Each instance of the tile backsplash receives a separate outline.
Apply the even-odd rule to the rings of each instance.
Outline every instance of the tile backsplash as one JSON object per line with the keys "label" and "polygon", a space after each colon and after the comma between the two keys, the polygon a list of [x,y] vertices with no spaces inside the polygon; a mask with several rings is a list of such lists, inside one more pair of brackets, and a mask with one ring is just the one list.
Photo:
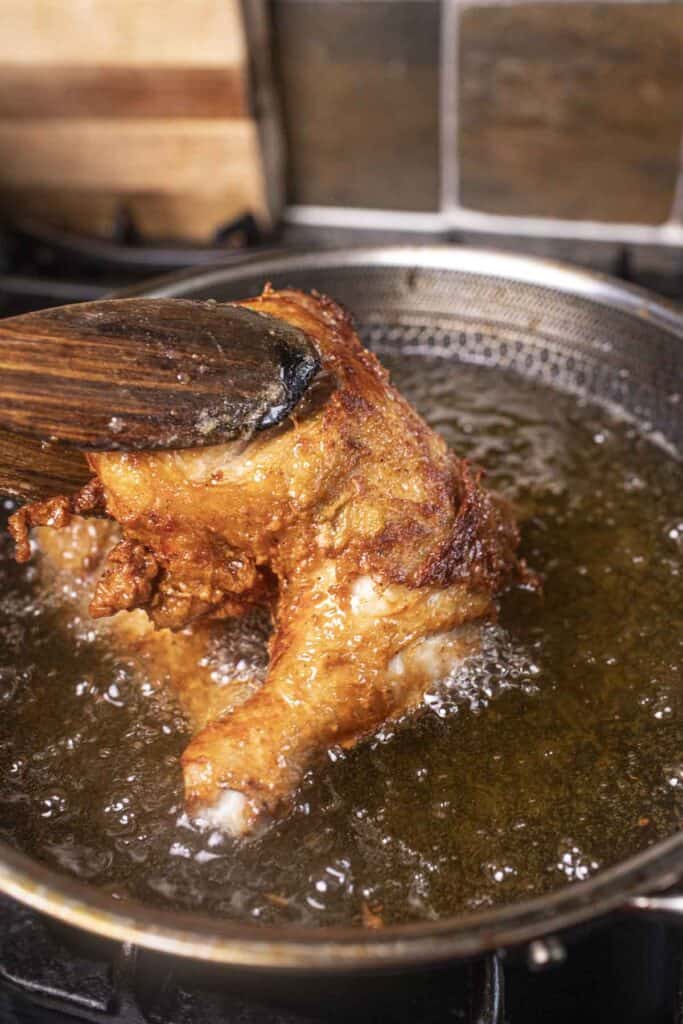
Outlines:
{"label": "tile backsplash", "polygon": [[298,0],[274,5],[274,26],[289,154],[289,194],[293,203],[303,204],[393,208],[398,210],[437,211],[440,203],[439,158],[439,100],[440,4],[418,0],[325,3],[314,0]]}
{"label": "tile backsplash", "polygon": [[671,212],[677,180],[683,115],[683,6],[661,3],[541,3],[469,8],[462,13],[459,36],[459,132],[460,198],[463,206],[494,213],[653,224],[665,222]]}
{"label": "tile backsplash", "polygon": [[382,211],[398,211],[397,222],[433,230],[456,229],[681,246],[683,239],[681,140],[683,128],[683,3],[673,0],[537,0],[531,3],[501,0],[277,0],[272,4],[275,50],[289,152],[289,199],[294,217],[320,216],[329,223],[382,222]]}

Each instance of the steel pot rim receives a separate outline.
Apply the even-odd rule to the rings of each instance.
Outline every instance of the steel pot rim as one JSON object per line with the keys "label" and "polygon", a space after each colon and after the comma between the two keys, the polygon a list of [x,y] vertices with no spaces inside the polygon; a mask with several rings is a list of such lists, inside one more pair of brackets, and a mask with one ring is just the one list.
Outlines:
{"label": "steel pot rim", "polygon": [[208,287],[221,283],[228,277],[233,281],[258,271],[265,283],[269,274],[281,273],[291,267],[297,270],[320,270],[345,267],[368,266],[403,268],[409,271],[427,269],[456,271],[466,274],[496,277],[514,284],[523,283],[551,289],[621,310],[661,327],[683,339],[683,307],[672,300],[662,298],[642,287],[621,281],[607,274],[551,259],[478,247],[443,244],[364,246],[342,248],[271,250],[252,254],[236,263],[233,256],[229,262],[191,268],[163,275],[116,293],[117,297],[130,296],[171,297],[185,294],[184,286],[193,283]]}
{"label": "steel pot rim", "polygon": [[0,891],[18,901],[63,923],[97,935],[176,956],[244,968],[332,972],[430,964],[476,956],[486,952],[523,945],[618,912],[637,910],[640,897],[671,887],[683,874],[683,831],[632,857],[597,873],[594,877],[527,900],[432,921],[393,925],[375,931],[357,926],[332,927],[272,926],[227,921],[197,912],[179,912],[153,907],[136,900],[122,902],[84,882],[57,872],[0,842]]}

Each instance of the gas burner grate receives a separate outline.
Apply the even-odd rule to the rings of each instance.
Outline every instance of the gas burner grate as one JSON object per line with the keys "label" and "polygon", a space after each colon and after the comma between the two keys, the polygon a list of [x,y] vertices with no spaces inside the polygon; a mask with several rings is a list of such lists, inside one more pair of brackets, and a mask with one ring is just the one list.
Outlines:
{"label": "gas burner grate", "polygon": [[502,1024],[502,967],[494,956],[442,973],[439,983],[399,1006],[348,1010],[307,1014],[272,1007],[228,993],[221,985],[221,974],[214,975],[210,983],[192,980],[193,966],[124,943],[118,945],[78,933],[49,921],[5,896],[0,896],[0,920],[3,926],[0,941],[0,1023],[5,1024],[52,1024],[83,1021],[93,1024],[311,1024],[352,1019],[360,1024],[442,1024],[448,1020],[465,1024]]}
{"label": "gas burner grate", "polygon": [[124,229],[115,237],[109,240],[82,237],[34,223],[0,227],[0,316],[8,316],[65,303],[93,300],[163,273],[195,266],[239,260],[264,244],[254,218],[247,216],[238,219],[220,231],[211,246],[202,247],[179,244],[150,245],[140,243]]}

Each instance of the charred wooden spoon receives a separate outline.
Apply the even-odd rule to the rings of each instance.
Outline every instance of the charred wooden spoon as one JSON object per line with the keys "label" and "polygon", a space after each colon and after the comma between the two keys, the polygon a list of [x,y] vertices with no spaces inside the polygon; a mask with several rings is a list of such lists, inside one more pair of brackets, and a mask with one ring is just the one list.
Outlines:
{"label": "charred wooden spoon", "polygon": [[[317,350],[306,334],[283,321],[239,306],[206,301],[137,298],[105,300],[44,310],[0,321],[0,430],[0,489],[22,494],[17,487],[9,487],[6,478],[21,472],[21,459],[28,467],[41,444],[83,450],[145,450],[207,446],[247,436],[282,421],[299,401],[320,366]],[[77,463],[61,451],[55,479],[70,468],[77,474]],[[49,478],[50,448],[44,452],[43,469]],[[10,435],[18,436],[14,447]]]}

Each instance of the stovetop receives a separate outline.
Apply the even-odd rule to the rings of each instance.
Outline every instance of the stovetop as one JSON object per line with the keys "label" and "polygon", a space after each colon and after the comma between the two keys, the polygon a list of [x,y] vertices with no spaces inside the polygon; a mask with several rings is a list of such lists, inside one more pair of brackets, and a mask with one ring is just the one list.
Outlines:
{"label": "stovetop", "polygon": [[397,1004],[387,1000],[331,1006],[321,997],[320,1006],[303,1012],[270,1005],[267,984],[258,1000],[235,994],[233,979],[226,986],[214,977],[210,983],[194,979],[190,968],[148,951],[83,938],[6,898],[0,896],[0,1021],[4,1024],[51,1024],[83,1021],[113,1024],[299,1024],[351,1020],[364,1024],[435,1024],[451,1021],[467,1024],[530,1024],[534,1022],[611,1022],[626,1024],[683,1024],[683,945],[681,933],[652,923],[622,921],[600,928],[566,948],[555,940],[549,964],[541,970],[527,954],[492,958],[430,974],[425,983],[417,981],[412,997]]}
{"label": "stovetop", "polygon": [[249,215],[221,228],[210,245],[202,248],[180,245],[145,245],[138,240],[134,226],[122,214],[117,235],[107,240],[84,238],[28,221],[12,228],[0,226],[0,315],[6,316],[63,303],[89,300],[163,274],[212,263],[241,260],[246,255],[276,248],[324,248],[363,245],[438,243],[463,244],[522,252],[541,257],[559,259],[608,274],[651,289],[666,297],[683,300],[683,250],[672,249],[536,239],[477,235],[465,232],[423,235],[387,231],[329,228],[285,224],[265,238]]}
{"label": "stovetop", "polygon": [[[683,931],[643,920],[606,922],[565,948],[559,940],[539,948],[442,970],[417,983],[409,1000],[374,1002],[357,1000],[334,1007],[322,997],[305,1014],[269,1004],[267,988],[258,999],[241,997],[234,983],[198,981],[187,967],[143,950],[84,939],[4,897],[0,897],[0,1024],[50,1024],[80,1020],[127,1024],[299,1024],[305,1021],[349,1020],[395,1024],[434,1024],[453,1020],[469,1024],[596,1022],[683,1024]],[[93,299],[166,272],[217,261],[240,260],[245,253],[282,246],[322,247],[404,241],[401,236],[287,229],[277,238],[262,239],[248,217],[225,228],[209,247],[143,246],[136,237],[133,227],[122,219],[116,238],[104,242],[75,238],[33,224],[0,231],[0,317],[63,303]],[[683,298],[683,262],[680,255],[663,258],[616,247],[566,249],[556,253],[544,249],[541,255],[556,255],[649,286],[670,297]],[[470,237],[438,240],[473,242]]]}

